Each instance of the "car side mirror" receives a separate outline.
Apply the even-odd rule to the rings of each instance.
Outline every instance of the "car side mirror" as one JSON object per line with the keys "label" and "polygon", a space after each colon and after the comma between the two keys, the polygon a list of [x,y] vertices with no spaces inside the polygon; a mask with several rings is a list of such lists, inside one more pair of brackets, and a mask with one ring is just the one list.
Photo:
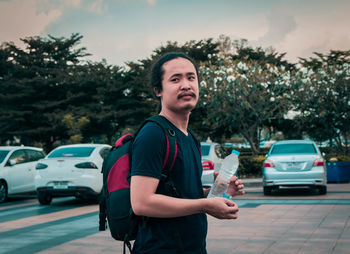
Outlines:
{"label": "car side mirror", "polygon": [[12,159],[10,159],[7,164],[8,166],[12,166],[16,165],[16,161]]}

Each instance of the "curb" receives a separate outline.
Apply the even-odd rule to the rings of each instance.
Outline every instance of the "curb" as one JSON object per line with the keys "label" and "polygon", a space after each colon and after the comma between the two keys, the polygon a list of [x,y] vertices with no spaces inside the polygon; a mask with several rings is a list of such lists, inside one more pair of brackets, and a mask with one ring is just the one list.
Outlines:
{"label": "curb", "polygon": [[263,185],[262,178],[257,178],[255,179],[242,179],[242,183],[243,182],[245,188],[254,187],[262,187]]}

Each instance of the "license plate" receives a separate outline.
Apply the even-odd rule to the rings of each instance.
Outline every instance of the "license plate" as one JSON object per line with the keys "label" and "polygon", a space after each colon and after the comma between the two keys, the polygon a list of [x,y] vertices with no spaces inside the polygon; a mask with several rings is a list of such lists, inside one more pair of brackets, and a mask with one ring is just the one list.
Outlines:
{"label": "license plate", "polygon": [[287,169],[292,170],[294,170],[301,169],[302,163],[296,162],[291,162],[293,163],[288,163]]}
{"label": "license plate", "polygon": [[56,184],[52,187],[55,189],[68,189],[68,185],[64,184]]}

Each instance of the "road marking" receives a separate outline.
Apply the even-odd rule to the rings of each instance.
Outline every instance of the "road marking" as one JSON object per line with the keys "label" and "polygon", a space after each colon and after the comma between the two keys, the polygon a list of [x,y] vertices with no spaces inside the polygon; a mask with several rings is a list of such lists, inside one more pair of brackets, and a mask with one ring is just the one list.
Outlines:
{"label": "road marking", "polygon": [[98,205],[94,205],[92,206],[86,206],[78,208],[70,209],[62,211],[50,213],[42,215],[34,216],[29,217],[11,221],[7,222],[0,223],[0,232],[3,232],[20,228],[27,227],[34,225],[43,223],[57,220],[65,218],[84,214],[98,211]]}
{"label": "road marking", "polygon": [[350,199],[248,199],[244,200],[242,199],[238,199],[233,201],[241,208],[253,208],[263,204],[274,205],[350,205]]}

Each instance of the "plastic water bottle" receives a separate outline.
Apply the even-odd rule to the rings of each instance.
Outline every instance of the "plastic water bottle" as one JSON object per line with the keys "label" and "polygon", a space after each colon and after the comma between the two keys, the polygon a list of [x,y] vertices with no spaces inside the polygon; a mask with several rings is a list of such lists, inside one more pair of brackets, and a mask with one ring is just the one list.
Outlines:
{"label": "plastic water bottle", "polygon": [[231,177],[235,174],[237,170],[239,165],[239,161],[238,158],[239,152],[235,150],[232,150],[232,153],[224,158],[218,175],[216,178],[214,183],[210,190],[209,195],[208,193],[208,198],[217,197],[224,197],[229,198],[227,194],[226,194],[228,187],[228,182]]}

